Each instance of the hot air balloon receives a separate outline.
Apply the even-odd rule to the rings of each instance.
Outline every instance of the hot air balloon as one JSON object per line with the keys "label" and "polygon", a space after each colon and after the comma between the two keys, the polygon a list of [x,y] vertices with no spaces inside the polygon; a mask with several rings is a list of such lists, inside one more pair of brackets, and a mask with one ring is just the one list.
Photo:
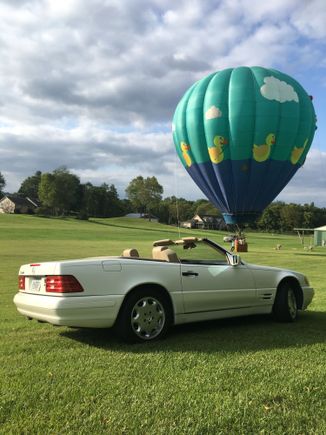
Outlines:
{"label": "hot air balloon", "polygon": [[191,177],[211,202],[222,211],[226,224],[239,224],[252,221],[258,217],[264,209],[281,191],[303,164],[312,142],[316,126],[316,117],[311,99],[299,83],[291,77],[276,70],[259,67],[239,67],[233,69],[229,68],[209,75],[195,83],[184,95],[177,106],[173,120],[173,138],[178,156]]}

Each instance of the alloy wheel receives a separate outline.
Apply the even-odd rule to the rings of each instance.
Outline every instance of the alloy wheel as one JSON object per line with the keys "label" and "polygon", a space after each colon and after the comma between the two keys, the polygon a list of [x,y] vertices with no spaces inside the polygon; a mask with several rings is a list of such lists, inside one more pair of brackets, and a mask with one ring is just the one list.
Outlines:
{"label": "alloy wheel", "polygon": [[292,319],[296,319],[295,318],[297,314],[297,304],[296,297],[293,290],[291,289],[289,289],[288,294],[288,303],[289,313]]}
{"label": "alloy wheel", "polygon": [[137,301],[133,308],[131,312],[131,325],[132,329],[137,336],[143,340],[149,340],[153,339],[159,335],[164,327],[166,319],[165,311],[163,306],[161,302],[157,299],[153,297],[144,297]]}

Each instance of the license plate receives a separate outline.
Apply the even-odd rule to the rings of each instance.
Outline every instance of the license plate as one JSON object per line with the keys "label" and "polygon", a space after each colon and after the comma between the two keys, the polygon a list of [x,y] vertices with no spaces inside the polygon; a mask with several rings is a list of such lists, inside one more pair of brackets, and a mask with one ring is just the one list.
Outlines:
{"label": "license plate", "polygon": [[31,283],[31,287],[30,290],[32,291],[39,292],[41,288],[41,280],[39,279],[33,279]]}

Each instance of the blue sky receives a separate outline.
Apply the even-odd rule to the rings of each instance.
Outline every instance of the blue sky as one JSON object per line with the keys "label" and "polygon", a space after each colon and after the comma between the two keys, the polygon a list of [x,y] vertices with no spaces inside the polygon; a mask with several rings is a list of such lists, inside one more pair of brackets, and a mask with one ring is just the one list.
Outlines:
{"label": "blue sky", "polygon": [[191,200],[203,197],[176,158],[171,133],[171,121],[176,104],[190,85],[210,72],[242,65],[272,67],[292,76],[312,95],[318,120],[318,130],[304,166],[279,196],[282,200],[301,203],[314,201],[320,206],[326,207],[326,57],[326,0],[275,0],[268,2],[257,0],[184,1],[160,0],[93,0],[88,2],[81,0],[2,0],[0,7],[1,34],[0,39],[0,169],[6,180],[9,193],[17,190],[22,180],[37,170],[50,171],[64,164],[84,182],[115,184],[122,198],[129,180],[138,175],[156,176],[164,188],[164,196],[177,194]]}

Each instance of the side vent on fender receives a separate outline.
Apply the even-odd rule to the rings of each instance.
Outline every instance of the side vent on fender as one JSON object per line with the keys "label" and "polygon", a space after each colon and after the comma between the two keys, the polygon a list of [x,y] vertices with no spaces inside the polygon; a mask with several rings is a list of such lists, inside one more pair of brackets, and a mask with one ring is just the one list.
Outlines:
{"label": "side vent on fender", "polygon": [[271,300],[273,295],[272,293],[268,292],[269,293],[265,293],[261,294],[261,299],[266,300]]}
{"label": "side vent on fender", "polygon": [[257,296],[259,300],[264,301],[273,301],[274,296],[275,294],[275,290],[273,289],[268,289],[264,288],[266,289],[258,289],[257,292]]}

